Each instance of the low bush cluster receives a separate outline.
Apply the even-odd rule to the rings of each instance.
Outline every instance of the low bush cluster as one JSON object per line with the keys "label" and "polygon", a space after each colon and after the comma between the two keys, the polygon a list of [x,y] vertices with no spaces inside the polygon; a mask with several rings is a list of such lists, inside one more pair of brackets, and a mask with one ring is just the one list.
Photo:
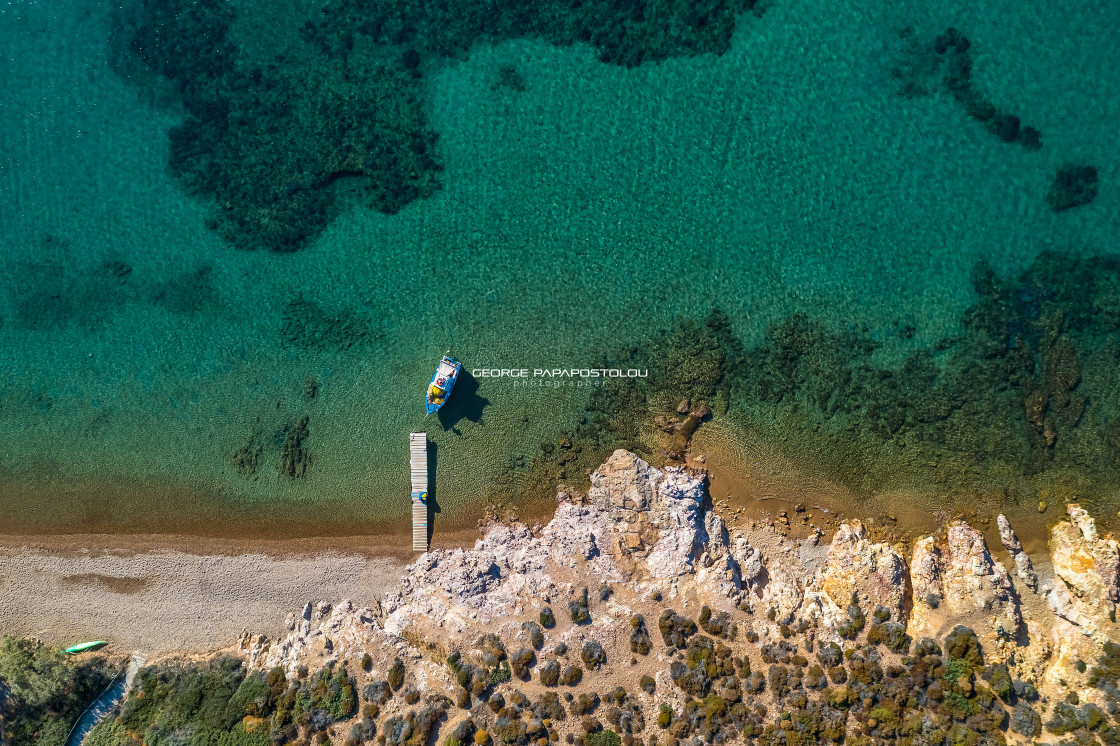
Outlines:
{"label": "low bush cluster", "polygon": [[108,718],[94,729],[88,742],[96,746],[133,746],[135,734],[142,734],[146,746],[177,746],[190,733],[190,744],[221,744],[225,746],[267,746],[296,740],[301,733],[311,737],[323,733],[334,722],[349,718],[357,708],[357,694],[345,664],[334,670],[327,668],[301,679],[289,680],[278,667],[265,674],[258,672],[247,673],[240,659],[221,657],[202,665],[167,664],[142,669],[137,676],[132,692],[122,705],[117,716]]}
{"label": "low bush cluster", "polygon": [[60,651],[29,639],[6,636],[0,642],[0,743],[27,744],[64,744],[69,729],[83,711],[109,683],[116,673],[102,657],[85,658],[80,661],[69,659]]}

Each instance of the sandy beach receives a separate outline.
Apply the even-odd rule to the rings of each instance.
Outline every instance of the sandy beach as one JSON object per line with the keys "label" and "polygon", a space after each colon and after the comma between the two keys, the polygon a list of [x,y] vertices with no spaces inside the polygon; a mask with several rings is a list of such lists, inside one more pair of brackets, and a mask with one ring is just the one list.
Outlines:
{"label": "sandy beach", "polygon": [[374,543],[342,542],[334,552],[312,542],[290,542],[282,552],[275,546],[236,545],[188,537],[166,537],[160,546],[152,537],[0,537],[0,627],[4,633],[33,636],[58,645],[103,638],[110,643],[107,652],[123,655],[137,648],[150,658],[177,652],[204,652],[231,646],[244,629],[274,635],[281,631],[285,616],[311,600],[348,598],[363,603],[374,600],[398,580],[407,557],[383,545],[378,555]]}

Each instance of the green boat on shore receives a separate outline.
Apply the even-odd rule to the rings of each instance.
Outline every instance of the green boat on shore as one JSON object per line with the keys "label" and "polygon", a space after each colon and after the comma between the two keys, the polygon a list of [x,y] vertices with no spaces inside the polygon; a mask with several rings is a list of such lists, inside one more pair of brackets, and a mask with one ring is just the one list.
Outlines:
{"label": "green boat on shore", "polygon": [[90,642],[86,642],[74,645],[65,649],[64,652],[70,654],[74,654],[83,652],[97,648],[106,644],[106,641],[92,641]]}

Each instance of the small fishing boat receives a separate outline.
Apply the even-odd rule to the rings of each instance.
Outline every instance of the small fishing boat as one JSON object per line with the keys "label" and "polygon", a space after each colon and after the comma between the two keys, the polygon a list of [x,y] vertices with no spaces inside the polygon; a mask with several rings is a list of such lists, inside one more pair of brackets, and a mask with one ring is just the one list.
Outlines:
{"label": "small fishing boat", "polygon": [[65,649],[64,652],[70,654],[75,654],[87,651],[105,645],[107,641],[92,641],[74,645]]}
{"label": "small fishing boat", "polygon": [[461,368],[461,363],[445,354],[442,358],[432,378],[427,390],[426,401],[426,410],[429,415],[439,410],[449,398]]}

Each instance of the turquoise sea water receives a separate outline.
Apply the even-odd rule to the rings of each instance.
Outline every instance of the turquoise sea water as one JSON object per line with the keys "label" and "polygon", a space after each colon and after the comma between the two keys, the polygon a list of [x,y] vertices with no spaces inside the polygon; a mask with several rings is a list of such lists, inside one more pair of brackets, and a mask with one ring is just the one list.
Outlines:
{"label": "turquoise sea water", "polygon": [[[424,419],[422,391],[440,354],[449,349],[468,367],[577,368],[718,307],[746,348],[765,343],[768,328],[800,311],[830,329],[864,332],[879,345],[866,359],[887,369],[961,331],[965,311],[982,300],[973,281],[979,260],[1011,282],[1048,250],[1073,261],[1115,252],[1120,229],[1116,122],[1120,120],[1119,9],[1112,3],[774,1],[741,14],[724,50],[671,55],[634,65],[605,61],[594,43],[555,44],[540,35],[474,39],[460,55],[423,54],[419,108],[435,135],[438,187],[390,212],[363,203],[341,178],[334,217],[291,253],[240,249],[213,224],[221,198],[191,188],[172,170],[169,134],[187,114],[161,76],[126,75],[112,61],[112,13],[99,3],[70,0],[52,3],[14,2],[0,10],[0,406],[0,531],[358,532],[407,515],[406,433],[425,430],[436,444],[438,502],[448,516],[472,519],[506,474],[585,419],[585,389],[518,389],[506,381],[467,381],[448,417]],[[282,5],[233,4],[229,40],[250,63],[301,59],[300,26],[319,6],[293,2]],[[1041,149],[997,136],[943,85],[934,38],[954,26],[970,40],[971,90],[1041,132]],[[1057,448],[1116,449],[1106,439],[1119,390],[1106,372],[1057,389],[1039,372],[1051,400],[1070,391],[1089,397],[1085,417],[1060,431]],[[1095,167],[1100,185],[1090,203],[1056,212],[1046,199],[1059,169],[1070,164]],[[720,417],[748,428],[761,411],[770,429],[812,440],[812,418],[788,422],[744,388]],[[1099,462],[1078,451],[1052,470],[1091,492]],[[303,477],[283,474],[284,439],[307,416]],[[1108,286],[1059,333],[1073,334],[1106,305]],[[1115,347],[1112,327],[1077,344]],[[1039,371],[1059,354],[1041,341]],[[384,49],[369,40],[354,53],[378,57]],[[1069,493],[1111,509],[1112,497]]]}

